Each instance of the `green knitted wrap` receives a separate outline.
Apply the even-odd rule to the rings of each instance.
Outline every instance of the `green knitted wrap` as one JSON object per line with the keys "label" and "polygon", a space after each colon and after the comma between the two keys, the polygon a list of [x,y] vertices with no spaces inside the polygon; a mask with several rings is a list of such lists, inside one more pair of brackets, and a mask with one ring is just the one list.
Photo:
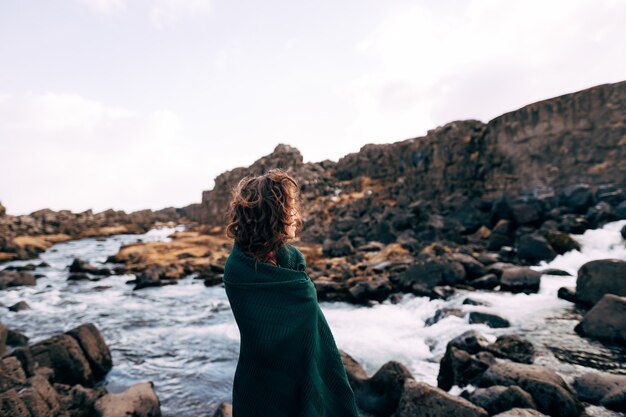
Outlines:
{"label": "green knitted wrap", "polygon": [[232,395],[233,417],[358,417],[354,394],[348,382],[347,375],[334,339],[327,322],[319,306],[315,287],[305,271],[306,265],[303,255],[295,246],[288,244],[282,247],[277,254],[279,266],[258,261],[245,254],[235,242],[225,266],[223,281],[228,299],[241,335],[239,358],[234,378]]}

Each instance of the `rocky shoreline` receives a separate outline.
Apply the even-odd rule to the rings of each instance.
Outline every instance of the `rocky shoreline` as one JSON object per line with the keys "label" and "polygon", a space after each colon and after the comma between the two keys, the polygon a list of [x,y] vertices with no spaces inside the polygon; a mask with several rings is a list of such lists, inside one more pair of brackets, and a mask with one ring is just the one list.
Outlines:
{"label": "rocky shoreline", "polygon": [[26,336],[0,323],[0,354],[3,354],[0,364],[0,416],[23,417],[48,417],[52,416],[67,417],[119,417],[132,415],[139,417],[161,417],[160,404],[151,382],[138,383],[121,393],[115,394],[107,392],[100,384],[113,365],[110,351],[97,328],[91,323],[84,324],[68,331],[30,345]]}
{"label": "rocky shoreline", "polygon": [[[221,284],[224,264],[232,246],[223,231],[223,217],[231,188],[244,175],[260,175],[269,167],[286,168],[301,184],[305,226],[296,244],[307,260],[307,273],[315,284],[319,301],[340,301],[365,306],[399,302],[406,293],[445,301],[462,291],[484,291],[533,294],[539,291],[543,275],[569,275],[565,270],[537,270],[536,265],[581,248],[573,236],[626,218],[626,128],[622,122],[626,111],[626,82],[598,87],[536,103],[498,117],[486,124],[474,120],[454,122],[433,130],[424,137],[383,145],[367,145],[335,162],[304,163],[299,150],[283,144],[248,167],[235,168],[216,177],[214,189],[203,192],[201,203],[158,211],[83,213],[43,210],[24,216],[9,216],[0,205],[0,261],[33,258],[56,242],[79,238],[124,233],[143,233],[158,224],[186,224],[188,229],[172,234],[168,242],[140,242],[124,245],[101,265],[75,258],[70,267],[69,281],[96,281],[112,275],[134,275],[127,283],[137,290],[175,284],[187,277],[201,280],[209,287]],[[618,412],[626,412],[626,377],[613,373],[593,372],[566,383],[555,371],[533,364],[535,347],[517,334],[503,335],[492,344],[476,332],[461,334],[451,340],[441,361],[436,387],[417,381],[403,364],[389,361],[370,377],[348,353],[341,353],[361,409],[371,415],[400,417],[418,414],[476,416],[584,416],[584,404],[596,404]],[[53,409],[73,415],[124,415],[97,411],[102,398],[114,398],[97,385],[111,368],[109,351],[95,327],[86,325],[30,346],[13,346],[2,358],[0,408],[38,417]],[[572,302],[585,312],[575,330],[578,335],[622,348],[626,345],[626,259],[597,259],[580,267],[575,288],[562,287],[557,296]],[[430,326],[451,315],[494,328],[508,328],[508,319],[493,314],[449,308],[440,310],[425,322]],[[0,269],[0,289],[37,285],[36,264]],[[159,415],[148,383],[121,396],[134,404],[135,395],[152,397],[150,410],[135,415]],[[5,330],[8,345],[26,343],[18,332]],[[214,414],[229,416],[226,402]],[[466,389],[455,395],[448,392],[453,386]],[[28,305],[17,303],[10,310],[26,309]],[[620,232],[626,240],[626,225]]]}

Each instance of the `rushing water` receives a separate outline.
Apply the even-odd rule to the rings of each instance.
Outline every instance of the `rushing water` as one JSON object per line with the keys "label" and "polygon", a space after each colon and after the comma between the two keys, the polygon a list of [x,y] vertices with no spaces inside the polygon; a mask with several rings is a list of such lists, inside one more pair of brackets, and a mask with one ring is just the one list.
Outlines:
{"label": "rushing water", "polygon": [[[133,275],[111,276],[96,282],[67,281],[68,267],[76,256],[99,266],[122,245],[138,241],[167,241],[174,230],[183,230],[183,225],[175,228],[154,229],[143,235],[120,235],[58,243],[39,256],[51,266],[37,269],[34,273],[43,274],[34,287],[19,287],[0,292],[0,303],[8,306],[24,299],[32,309],[14,314],[0,307],[0,321],[25,333],[34,342],[87,322],[92,322],[99,328],[112,352],[115,365],[104,381],[109,391],[118,392],[139,381],[153,380],[165,416],[210,416],[221,401],[229,401],[239,348],[239,334],[222,286],[205,287],[202,281],[186,277],[176,285],[134,291],[127,283]],[[582,252],[574,251],[558,257],[549,264],[539,265],[536,269],[551,267],[572,272],[572,277],[543,275],[539,293],[527,295],[484,291],[462,292],[446,301],[406,295],[397,305],[386,302],[369,308],[338,302],[320,302],[340,348],[358,360],[370,375],[388,360],[400,361],[410,369],[416,379],[435,385],[440,360],[450,339],[469,329],[476,329],[493,341],[500,334],[520,334],[534,343],[540,355],[535,363],[553,368],[570,382],[574,376],[592,370],[589,366],[626,374],[626,351],[578,337],[573,330],[582,314],[571,303],[557,298],[556,293],[560,286],[575,286],[576,272],[582,264],[592,259],[611,258],[626,259],[626,245],[618,232],[626,222],[621,220],[574,237],[583,245]],[[503,316],[511,322],[511,328],[494,329],[478,324],[469,325],[466,318],[448,317],[427,328],[423,323],[440,307],[457,307],[467,311],[485,311]],[[597,407],[588,407],[588,414],[599,416],[618,415]],[[488,306],[461,305],[466,296],[487,302]],[[40,262],[40,260],[6,262],[2,267]],[[452,392],[457,393],[461,390],[454,386]]]}

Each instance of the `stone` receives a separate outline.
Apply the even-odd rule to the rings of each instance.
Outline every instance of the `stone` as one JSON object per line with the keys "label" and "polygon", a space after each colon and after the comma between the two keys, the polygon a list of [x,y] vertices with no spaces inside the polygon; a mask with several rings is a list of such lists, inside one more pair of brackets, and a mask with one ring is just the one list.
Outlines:
{"label": "stone", "polygon": [[626,344],[626,297],[622,297],[612,294],[605,294],[585,315],[578,325],[575,326],[575,331],[581,335],[590,337],[613,343],[617,343]]}
{"label": "stone", "polygon": [[88,361],[79,344],[72,336],[65,334],[60,334],[34,344],[29,349],[32,353],[33,358],[42,366],[51,368],[54,372],[54,382],[58,382],[72,385],[76,384],[89,385],[94,382],[94,376]]}
{"label": "stone", "polygon": [[481,359],[476,358],[465,351],[448,344],[446,351],[440,363],[439,372],[437,378],[437,386],[445,391],[449,391],[454,385],[463,386],[473,383],[479,379],[482,374],[491,364],[489,357]]}
{"label": "stone", "polygon": [[411,417],[415,416],[446,417],[452,416],[459,417],[487,417],[488,413],[483,409],[475,405],[466,399],[452,395],[439,388],[433,387],[425,383],[416,381],[412,379],[407,379],[404,383],[404,388],[397,408],[395,412],[391,417]]}
{"label": "stone", "polygon": [[561,194],[561,203],[579,213],[583,212],[594,203],[594,195],[589,185],[585,184],[576,184],[564,188]]}
{"label": "stone", "polygon": [[161,417],[160,401],[154,390],[154,386],[152,382],[142,382],[134,385],[123,392],[118,394],[107,394],[98,399],[94,405],[99,417],[125,417],[129,416],[138,417]]}
{"label": "stone", "polygon": [[537,293],[540,287],[541,273],[526,267],[517,267],[515,266],[508,268],[502,270],[502,274],[500,280],[501,290],[517,293],[522,292],[528,292]]}
{"label": "stone", "polygon": [[529,341],[517,335],[499,335],[494,343],[485,348],[489,352],[500,358],[506,358],[520,363],[533,364],[535,353],[534,345]]}
{"label": "stone", "polygon": [[0,291],[9,287],[23,286],[27,285],[32,286],[36,285],[36,280],[35,276],[28,272],[20,271],[17,272],[13,271],[0,271]]}
{"label": "stone", "polygon": [[493,328],[499,328],[510,327],[510,322],[507,320],[497,315],[481,312],[474,311],[469,313],[469,324],[485,324]]}
{"label": "stone", "polygon": [[484,409],[491,415],[497,414],[511,409],[516,407],[523,408],[536,409],[537,406],[531,395],[516,385],[506,386],[497,385],[486,388],[476,388],[472,393],[468,395],[467,399],[478,406]]}
{"label": "stone", "polygon": [[111,353],[104,339],[96,327],[91,323],[85,323],[65,333],[76,339],[83,351],[88,361],[96,379],[104,377],[111,369],[113,365]]}
{"label": "stone", "polygon": [[517,251],[518,257],[527,261],[533,264],[536,264],[542,261],[550,261],[554,259],[557,254],[548,241],[544,237],[537,233],[531,233],[520,237],[517,246]]}
{"label": "stone", "polygon": [[502,385],[506,386],[517,385],[532,396],[537,405],[540,412],[555,417],[563,417],[578,416],[585,409],[565,382],[556,372],[538,366],[506,361],[499,361],[488,368],[483,374],[479,383],[480,388],[495,385]]}
{"label": "stone", "polygon": [[28,310],[30,310],[30,306],[24,301],[20,301],[16,303],[9,307],[9,310],[13,312],[18,312]]}
{"label": "stone", "polygon": [[576,289],[577,299],[582,303],[592,305],[598,302],[607,293],[614,294],[620,296],[626,296],[626,261],[617,259],[603,259],[599,260],[594,260],[586,263],[579,268],[576,284]]}

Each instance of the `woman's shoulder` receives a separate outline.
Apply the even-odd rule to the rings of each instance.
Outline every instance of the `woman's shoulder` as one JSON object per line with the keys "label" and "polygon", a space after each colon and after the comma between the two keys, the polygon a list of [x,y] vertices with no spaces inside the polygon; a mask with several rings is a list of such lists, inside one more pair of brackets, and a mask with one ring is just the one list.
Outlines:
{"label": "woman's shoulder", "polygon": [[306,268],[306,262],[304,256],[300,250],[297,247],[290,243],[287,243],[285,246],[286,248],[292,256],[295,261],[294,269],[299,270],[305,270]]}

